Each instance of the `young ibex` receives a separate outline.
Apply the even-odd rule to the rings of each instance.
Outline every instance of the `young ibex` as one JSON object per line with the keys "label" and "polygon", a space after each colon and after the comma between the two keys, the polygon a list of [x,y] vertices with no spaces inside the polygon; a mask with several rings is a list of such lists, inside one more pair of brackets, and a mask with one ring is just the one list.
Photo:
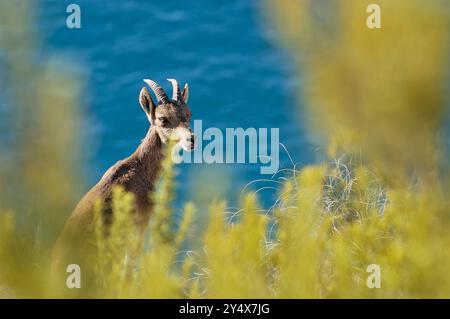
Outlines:
{"label": "young ibex", "polygon": [[101,179],[80,201],[69,219],[59,239],[55,250],[53,263],[59,263],[61,247],[65,254],[71,253],[63,247],[65,239],[69,238],[73,241],[82,241],[94,231],[94,206],[97,200],[102,203],[104,219],[107,225],[111,220],[112,216],[111,202],[112,198],[112,191],[115,186],[122,186],[124,190],[133,194],[135,201],[134,218],[138,230],[142,236],[146,229],[152,209],[152,203],[149,195],[153,188],[159,172],[165,144],[171,139],[176,141],[184,150],[189,151],[194,148],[194,136],[190,127],[191,114],[187,104],[189,94],[187,83],[181,93],[177,80],[167,79],[172,83],[173,89],[172,100],[168,97],[163,88],[154,81],[146,79],[145,81],[153,91],[157,99],[156,105],[145,87],[140,92],[139,101],[150,123],[150,129],[140,145],[132,155],[118,162],[106,171]]}

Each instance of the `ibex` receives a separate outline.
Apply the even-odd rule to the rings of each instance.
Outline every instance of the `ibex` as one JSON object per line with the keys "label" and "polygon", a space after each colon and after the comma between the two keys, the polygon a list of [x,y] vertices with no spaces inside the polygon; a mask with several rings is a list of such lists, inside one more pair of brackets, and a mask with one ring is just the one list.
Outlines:
{"label": "ibex", "polygon": [[181,93],[177,80],[169,79],[173,87],[172,100],[168,97],[162,87],[152,80],[144,80],[153,91],[157,100],[156,105],[147,89],[143,87],[140,92],[139,101],[142,108],[147,116],[150,126],[147,134],[135,152],[127,158],[119,161],[105,172],[101,179],[82,199],[78,204],[67,222],[62,234],[58,240],[53,256],[53,267],[58,266],[62,248],[65,255],[71,254],[70,248],[64,247],[64,241],[69,238],[73,241],[83,241],[85,236],[93,233],[94,227],[94,205],[98,200],[102,204],[104,219],[108,224],[112,217],[111,203],[112,197],[112,191],[115,186],[122,186],[124,190],[133,194],[135,200],[134,219],[138,230],[142,236],[146,229],[152,209],[150,194],[153,190],[159,171],[165,145],[170,140],[175,140],[185,151],[191,151],[195,146],[194,136],[190,127],[191,114],[187,104],[189,93],[187,83]]}

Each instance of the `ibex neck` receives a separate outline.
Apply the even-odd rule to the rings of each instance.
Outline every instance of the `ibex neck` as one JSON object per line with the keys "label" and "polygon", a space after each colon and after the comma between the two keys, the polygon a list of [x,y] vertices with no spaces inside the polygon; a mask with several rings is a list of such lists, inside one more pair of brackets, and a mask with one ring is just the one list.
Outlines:
{"label": "ibex neck", "polygon": [[143,171],[143,177],[146,177],[151,180],[155,179],[159,170],[160,166],[161,159],[163,158],[163,153],[164,145],[158,135],[155,129],[151,128],[134,154],[140,165]]}

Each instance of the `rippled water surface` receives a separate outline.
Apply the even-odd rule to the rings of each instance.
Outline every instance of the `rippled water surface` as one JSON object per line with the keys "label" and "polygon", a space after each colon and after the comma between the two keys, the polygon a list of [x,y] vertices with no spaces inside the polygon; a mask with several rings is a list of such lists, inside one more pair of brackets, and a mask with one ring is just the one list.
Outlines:
{"label": "rippled water surface", "polygon": [[[145,78],[155,79],[170,91],[170,84],[165,78],[176,78],[181,82],[190,82],[190,104],[194,119],[202,119],[204,127],[217,127],[223,130],[228,127],[275,127],[280,129],[280,140],[289,151],[294,161],[302,164],[310,162],[314,154],[308,137],[302,128],[305,124],[296,105],[295,81],[286,57],[275,44],[273,32],[264,20],[259,2],[235,0],[223,1],[140,1],[136,0],[116,1],[76,1],[82,8],[82,28],[78,30],[65,28],[67,1],[45,0],[39,8],[39,27],[44,36],[44,55],[65,54],[68,61],[81,67],[88,76],[83,96],[87,111],[85,139],[89,160],[86,168],[89,178],[88,184],[95,183],[109,166],[132,153],[148,130],[148,123],[138,104],[138,94]],[[271,177],[260,175],[260,164],[221,164],[211,165],[201,164],[179,166],[178,189],[179,202],[194,188],[198,172],[210,172],[211,183],[219,184],[224,176],[232,180],[227,192],[236,195],[242,186],[253,180]],[[268,188],[259,193],[266,205],[274,199],[274,192]],[[284,151],[280,148],[281,167],[293,167]]]}

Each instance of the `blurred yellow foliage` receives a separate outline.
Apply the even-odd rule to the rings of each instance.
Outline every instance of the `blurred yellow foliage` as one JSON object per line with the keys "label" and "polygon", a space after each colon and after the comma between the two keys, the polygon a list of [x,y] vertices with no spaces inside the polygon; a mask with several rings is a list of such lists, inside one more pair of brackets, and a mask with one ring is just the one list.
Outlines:
{"label": "blurred yellow foliage", "polygon": [[[440,154],[437,136],[437,130],[445,117],[445,102],[448,76],[450,15],[447,2],[439,0],[422,1],[418,0],[350,0],[346,1],[332,0],[265,0],[274,26],[279,32],[282,44],[286,46],[302,79],[300,92],[306,105],[314,132],[322,135],[329,147],[329,153],[333,158],[343,152],[355,154],[378,164],[385,171],[386,177],[392,181],[406,173],[415,173],[419,178],[434,179],[437,173],[436,166]],[[379,30],[366,27],[367,6],[373,3],[380,5],[382,26]]]}

